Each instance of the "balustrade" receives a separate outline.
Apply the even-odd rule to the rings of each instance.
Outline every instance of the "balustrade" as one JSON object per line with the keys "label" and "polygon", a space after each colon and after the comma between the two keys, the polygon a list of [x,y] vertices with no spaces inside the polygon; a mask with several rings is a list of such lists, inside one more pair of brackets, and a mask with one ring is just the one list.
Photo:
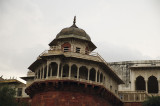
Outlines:
{"label": "balustrade", "polygon": [[147,91],[119,91],[118,96],[119,94],[120,99],[124,101],[125,102],[140,102],[144,101],[149,95],[145,92]]}

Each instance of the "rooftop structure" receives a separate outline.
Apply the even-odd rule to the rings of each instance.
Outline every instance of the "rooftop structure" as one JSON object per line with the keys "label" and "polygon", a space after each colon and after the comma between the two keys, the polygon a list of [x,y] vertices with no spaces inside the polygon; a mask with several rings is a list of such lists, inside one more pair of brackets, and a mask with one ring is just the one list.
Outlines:
{"label": "rooftop structure", "polygon": [[[93,50],[97,48],[92,42],[90,37],[84,30],[77,27],[75,23],[76,23],[76,18],[74,18],[73,24],[71,27],[62,29],[57,35],[55,39],[49,44],[50,49],[45,51],[38,56],[37,60],[30,65],[28,69],[35,74],[34,79],[33,76],[21,77],[27,81],[27,87],[25,91],[32,99],[32,105],[39,105],[43,104],[48,105],[58,105],[71,104],[73,105],[78,103],[82,105],[87,104],[91,105],[95,104],[100,105],[122,105],[122,101],[120,99],[118,95],[118,85],[124,83],[117,75],[108,64],[98,53],[94,53]],[[73,101],[73,97],[77,101],[75,104]],[[65,97],[69,98],[64,100],[64,96]],[[85,96],[87,98],[80,98]]]}
{"label": "rooftop structure", "polygon": [[21,98],[28,97],[24,91],[26,86],[24,83],[18,80],[13,78],[11,79],[4,79],[1,77],[0,76],[1,81],[0,79],[0,88],[4,86],[8,86],[15,89],[16,90],[16,94],[15,97],[17,98]]}
{"label": "rooftop structure", "polygon": [[109,64],[115,71],[119,76],[125,83],[126,84],[119,85],[119,95],[121,95],[121,99],[125,102],[142,102],[149,96],[160,96],[160,60],[142,60],[138,61],[131,61],[113,62],[109,63]]}

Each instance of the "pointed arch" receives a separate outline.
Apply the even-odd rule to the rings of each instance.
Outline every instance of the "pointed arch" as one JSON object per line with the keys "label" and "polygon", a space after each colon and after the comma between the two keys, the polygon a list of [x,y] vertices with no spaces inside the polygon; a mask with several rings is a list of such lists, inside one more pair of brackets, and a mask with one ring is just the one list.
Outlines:
{"label": "pointed arch", "polygon": [[88,68],[87,70],[86,66],[81,66],[79,69],[79,78],[83,79],[88,80]]}
{"label": "pointed arch", "polygon": [[150,76],[148,79],[148,93],[158,93],[158,82],[156,77],[154,76]]}
{"label": "pointed arch", "polygon": [[55,62],[53,62],[50,64],[52,72],[52,76],[57,76],[57,74],[58,64]]}
{"label": "pointed arch", "polygon": [[73,78],[77,78],[77,67],[74,63],[71,67],[71,77]]}
{"label": "pointed arch", "polygon": [[69,77],[69,65],[67,64],[66,63],[63,67],[63,77]]}
{"label": "pointed arch", "polygon": [[138,76],[136,79],[136,83],[135,81],[136,85],[136,90],[146,90],[146,88],[144,87],[146,87],[144,78],[142,76]]}
{"label": "pointed arch", "polygon": [[96,71],[93,67],[90,71],[90,75],[89,80],[94,81],[95,81]]}
{"label": "pointed arch", "polygon": [[63,44],[62,43],[61,47],[64,53],[65,52],[70,52],[71,48],[71,44],[68,42],[67,42]]}
{"label": "pointed arch", "polygon": [[38,71],[38,79],[40,79],[40,68]]}
{"label": "pointed arch", "polygon": [[47,76],[47,66],[45,66],[44,71],[44,78],[48,77]]}

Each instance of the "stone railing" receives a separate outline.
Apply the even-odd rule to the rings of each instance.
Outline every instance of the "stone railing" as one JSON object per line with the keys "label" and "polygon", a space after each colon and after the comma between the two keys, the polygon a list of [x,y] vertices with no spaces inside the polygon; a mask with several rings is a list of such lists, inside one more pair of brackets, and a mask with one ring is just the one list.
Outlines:
{"label": "stone railing", "polygon": [[78,53],[73,50],[69,50],[68,52],[64,52],[59,46],[56,46],[51,49],[49,50],[46,50],[40,54],[38,58],[42,56],[54,55],[58,55],[63,54],[69,56],[77,57],[85,59],[89,59],[97,61],[104,62],[106,64],[108,63],[96,52],[90,52],[89,50],[87,54],[85,54],[86,52],[81,50],[81,51],[82,52]]}
{"label": "stone railing", "polygon": [[67,53],[72,52],[70,53],[75,53],[80,54],[94,56],[98,56],[98,53],[94,52],[92,52],[88,51],[88,54],[85,54],[85,51],[80,50],[82,51],[79,53],[75,51],[71,50],[70,50],[66,52],[65,53],[62,49],[58,48],[56,49],[52,49],[43,51],[39,56],[47,55],[48,53],[48,55],[55,54]]}
{"label": "stone railing", "polygon": [[[87,51],[87,53],[86,55],[86,51],[81,50],[81,51],[82,52],[78,53],[77,52],[73,50],[69,50],[68,52],[64,52],[60,46],[56,46],[52,47],[50,50],[46,50],[39,55],[39,58],[41,56],[50,55],[54,55],[65,54],[69,54],[73,56],[78,56],[79,57],[81,55],[82,58],[88,59],[92,59],[93,56],[93,60],[101,61],[105,63],[107,66],[108,63],[96,52]],[[94,57],[98,57],[100,59],[95,59]]]}
{"label": "stone railing", "polygon": [[125,102],[143,102],[146,98],[147,100],[148,95],[149,96],[146,92],[147,91],[119,91],[118,94],[121,100]]}
{"label": "stone railing", "polygon": [[160,96],[160,94],[158,93],[148,93],[149,96]]}

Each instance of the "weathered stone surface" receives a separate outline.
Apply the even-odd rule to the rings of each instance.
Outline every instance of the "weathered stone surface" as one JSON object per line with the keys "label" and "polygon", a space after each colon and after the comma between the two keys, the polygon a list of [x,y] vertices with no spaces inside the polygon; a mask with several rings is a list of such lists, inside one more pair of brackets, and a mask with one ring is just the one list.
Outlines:
{"label": "weathered stone surface", "polygon": [[34,96],[32,100],[32,106],[112,106],[111,104],[104,99],[100,97],[99,97],[96,95],[89,95],[84,93],[68,91],[51,91],[49,92],[45,92],[39,93]]}

